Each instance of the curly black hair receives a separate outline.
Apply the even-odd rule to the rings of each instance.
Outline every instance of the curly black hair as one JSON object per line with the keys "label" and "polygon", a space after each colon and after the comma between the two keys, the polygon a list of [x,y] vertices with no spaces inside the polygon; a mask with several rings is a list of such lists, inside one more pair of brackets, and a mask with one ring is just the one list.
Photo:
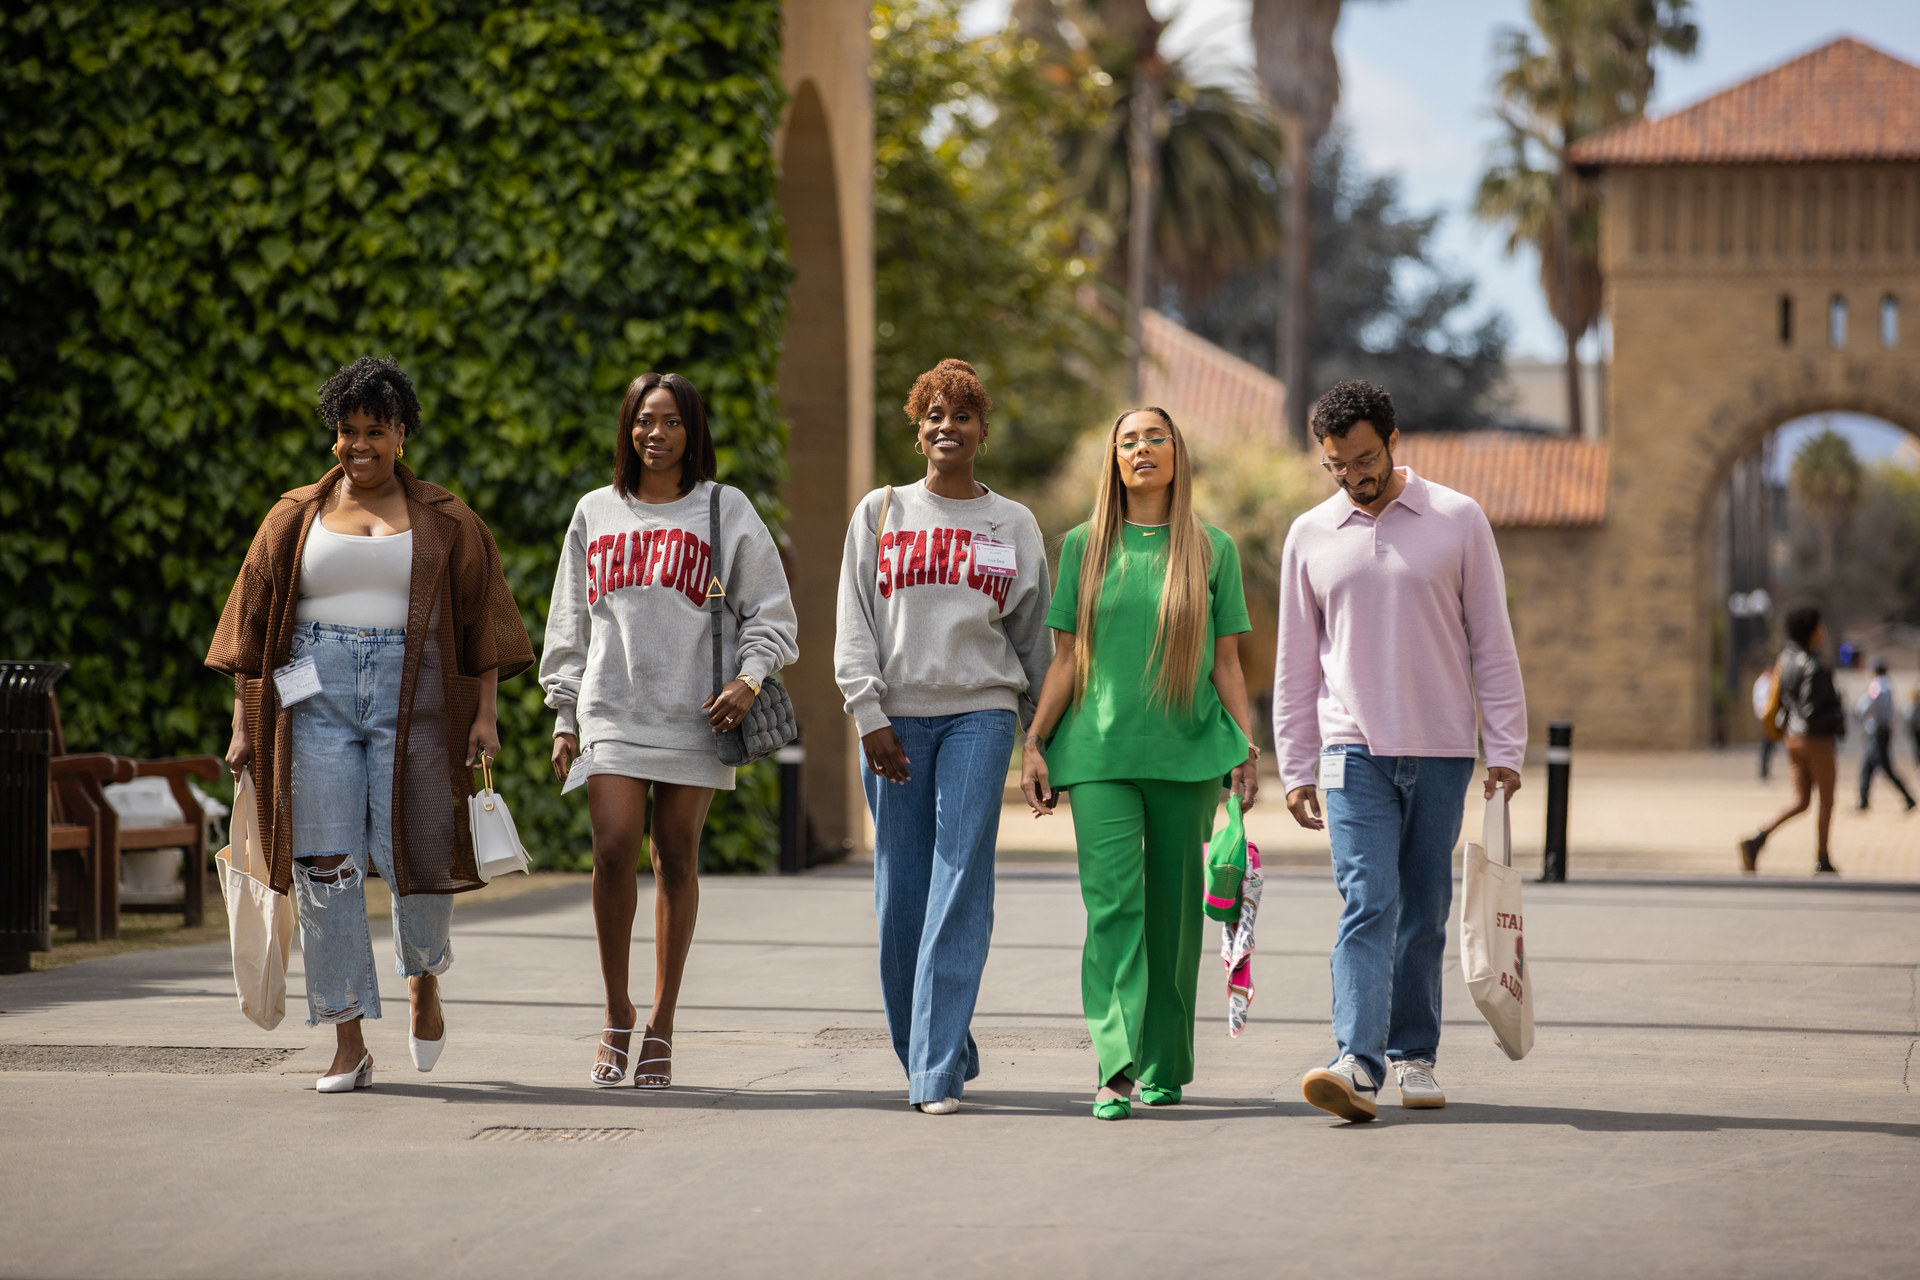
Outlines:
{"label": "curly black hair", "polygon": [[418,433],[420,422],[420,404],[412,383],[395,359],[390,355],[383,358],[363,356],[343,367],[320,387],[318,393],[318,412],[323,423],[331,432],[355,412],[366,412],[380,422],[399,425],[409,437]]}
{"label": "curly black hair", "polygon": [[1395,412],[1390,394],[1384,389],[1364,381],[1352,380],[1335,384],[1316,402],[1311,415],[1311,428],[1316,441],[1324,442],[1329,435],[1345,438],[1354,425],[1363,421],[1370,423],[1384,442],[1395,429]]}

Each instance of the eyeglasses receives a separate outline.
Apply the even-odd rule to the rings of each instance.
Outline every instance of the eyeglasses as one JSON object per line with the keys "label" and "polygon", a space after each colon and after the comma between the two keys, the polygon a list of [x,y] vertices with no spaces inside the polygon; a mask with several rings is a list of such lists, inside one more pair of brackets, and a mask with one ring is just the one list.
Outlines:
{"label": "eyeglasses", "polygon": [[1320,465],[1329,472],[1337,476],[1343,476],[1351,470],[1363,473],[1370,471],[1382,458],[1383,450],[1375,449],[1348,462],[1340,463],[1322,461]]}
{"label": "eyeglasses", "polygon": [[1120,452],[1130,454],[1143,445],[1159,449],[1169,443],[1171,437],[1164,434],[1117,442],[1117,448]]}

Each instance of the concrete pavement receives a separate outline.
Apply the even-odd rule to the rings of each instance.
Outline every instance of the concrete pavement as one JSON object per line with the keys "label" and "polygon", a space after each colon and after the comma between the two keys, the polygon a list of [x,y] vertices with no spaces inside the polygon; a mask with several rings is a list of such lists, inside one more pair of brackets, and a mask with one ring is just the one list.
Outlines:
{"label": "concrete pavement", "polygon": [[[1750,746],[1720,750],[1627,753],[1576,749],[1569,806],[1569,867],[1573,878],[1740,878],[1736,842],[1784,808],[1792,793],[1783,752],[1776,752],[1769,781],[1757,778],[1757,748]],[[1857,812],[1858,732],[1842,755],[1831,850],[1844,879],[1920,883],[1920,812],[1909,814],[1884,778],[1876,782],[1871,810]],[[1247,816],[1248,833],[1269,861],[1299,869],[1327,867],[1327,836],[1300,828],[1287,813],[1277,776],[1263,776],[1261,800]],[[999,842],[1003,861],[1072,863],[1072,824],[1065,811],[1037,822],[1018,800],[1018,777],[1012,777]],[[1537,874],[1543,848],[1547,789],[1545,766],[1527,767],[1513,811],[1515,864]],[[1768,877],[1807,878],[1815,863],[1814,823],[1811,812],[1782,827],[1761,857],[1760,871]],[[1466,805],[1465,831],[1476,839],[1485,803],[1470,792]],[[1913,785],[1913,767],[1902,752],[1900,772]]]}
{"label": "concrete pavement", "polygon": [[[1530,1059],[1506,1062],[1449,967],[1444,1109],[1347,1127],[1301,1102],[1297,1076],[1329,1055],[1327,952],[1338,900],[1324,875],[1274,875],[1266,892],[1252,1026],[1229,1041],[1217,962],[1204,966],[1198,1073],[1188,1104],[1105,1125],[1087,1116],[1094,1069],[1077,1006],[1081,908],[1070,872],[1007,868],[1000,882],[995,942],[975,1023],[987,1062],[958,1116],[929,1118],[905,1108],[903,1078],[880,1029],[870,882],[854,868],[791,879],[709,879],[682,1008],[673,1091],[599,1090],[585,1082],[601,1013],[584,884],[457,910],[446,1054],[430,1076],[406,1062],[403,984],[383,971],[388,1018],[370,1026],[377,1086],[350,1097],[312,1093],[330,1038],[295,1013],[269,1034],[240,1018],[220,946],[138,953],[0,980],[0,1268],[8,1276],[671,1275],[1180,1276],[1220,1271],[1268,1275],[1907,1277],[1920,1270],[1920,1064],[1920,895],[1853,890],[1575,886],[1531,890],[1527,924],[1541,1028]],[[644,885],[636,989],[651,982]],[[158,1056],[137,1046],[291,1051]]]}

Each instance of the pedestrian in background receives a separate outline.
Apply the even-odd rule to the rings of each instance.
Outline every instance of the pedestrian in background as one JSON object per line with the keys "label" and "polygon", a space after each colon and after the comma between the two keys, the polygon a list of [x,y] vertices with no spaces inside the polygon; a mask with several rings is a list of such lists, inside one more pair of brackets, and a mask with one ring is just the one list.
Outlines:
{"label": "pedestrian in background", "polygon": [[1917,802],[1894,767],[1891,746],[1896,712],[1891,682],[1888,677],[1888,668],[1885,660],[1876,660],[1873,667],[1873,678],[1854,709],[1861,721],[1865,738],[1861,761],[1858,809],[1864,811],[1869,808],[1870,786],[1876,771],[1883,772],[1903,797],[1906,811],[1913,811]]}
{"label": "pedestrian in background", "polygon": [[[1518,792],[1526,739],[1524,690],[1506,603],[1503,571],[1489,522],[1476,501],[1394,465],[1398,436],[1390,394],[1363,381],[1336,384],[1314,406],[1310,424],[1340,491],[1295,521],[1283,546],[1274,708],[1275,743],[1290,812],[1307,829],[1330,828],[1331,858],[1344,905],[1331,958],[1336,1060],[1302,1079],[1308,1102],[1353,1122],[1376,1117],[1378,1089],[1391,1065],[1405,1107],[1441,1107],[1446,1101],[1434,1073],[1441,1030],[1443,960],[1452,889],[1452,857],[1482,736],[1488,760],[1483,795]],[[1323,820],[1315,788],[1316,766],[1327,809]]]}
{"label": "pedestrian in background", "polygon": [[1099,1066],[1093,1116],[1113,1121],[1129,1117],[1135,1083],[1149,1106],[1177,1104],[1192,1077],[1201,937],[1201,856],[1225,782],[1249,808],[1257,797],[1256,761],[1238,638],[1249,630],[1238,549],[1229,535],[1201,523],[1192,510],[1190,459],[1183,438],[1164,409],[1148,408],[1120,414],[1106,441],[1092,519],[1069,532],[1062,546],[1059,583],[1046,621],[1055,633],[1055,651],[1022,752],[1022,790],[1036,817],[1053,813],[1058,791],[1069,791],[1087,925],[1082,961],[1083,1008]]}
{"label": "pedestrian in background", "polygon": [[236,697],[228,766],[256,770],[257,828],[269,854],[273,889],[296,894],[311,1025],[333,1024],[337,1051],[317,1090],[342,1093],[371,1086],[373,1064],[362,1022],[382,1016],[365,904],[365,877],[374,866],[391,891],[396,971],[409,981],[411,1055],[418,1071],[431,1070],[446,1042],[438,979],[451,964],[451,894],[479,887],[468,823],[469,769],[498,752],[497,683],[531,665],[531,646],[487,525],[451,492],[420,480],[399,458],[420,429],[420,404],[409,378],[392,358],[361,357],[320,387],[318,410],[339,463],[314,484],[287,492],[263,521],[225,606],[206,664],[234,677]]}
{"label": "pedestrian in background", "polygon": [[1752,707],[1760,728],[1759,737],[1759,778],[1764,781],[1769,779],[1771,758],[1777,743],[1777,729],[1771,718],[1777,706],[1772,697],[1776,680],[1774,667],[1769,667],[1761,672],[1754,682],[1751,694]]}
{"label": "pedestrian in background", "polygon": [[[540,670],[547,703],[556,713],[551,765],[567,791],[586,786],[593,839],[592,900],[606,1002],[601,1043],[589,1079],[604,1086],[622,1083],[631,1057],[635,1087],[663,1090],[671,1085],[671,1042],[681,982],[697,919],[699,844],[714,790],[735,787],[735,770],[718,759],[716,735],[739,726],[766,679],[797,659],[797,621],[778,549],[747,494],[715,483],[716,453],[702,398],[681,374],[649,373],[631,381],[617,416],[613,483],[580,498],[565,536],[554,585]],[[639,858],[649,853],[655,886],[653,1001],[637,1055],[630,1052],[639,1017],[628,987]],[[723,591],[723,689],[715,696],[709,597]]]}
{"label": "pedestrian in background", "polygon": [[1755,872],[1759,854],[1774,830],[1807,810],[1817,794],[1817,873],[1835,873],[1828,846],[1836,780],[1836,748],[1845,731],[1845,713],[1834,684],[1833,671],[1817,656],[1827,639],[1818,608],[1803,604],[1788,611],[1784,624],[1788,640],[1777,663],[1778,701],[1786,716],[1785,746],[1795,795],[1787,807],[1755,834],[1738,843],[1743,871]]}
{"label": "pedestrian in background", "polygon": [[1920,686],[1916,686],[1910,696],[1908,709],[1906,713],[1906,722],[1911,740],[1916,766],[1920,768]]}
{"label": "pedestrian in background", "polygon": [[861,739],[864,791],[875,826],[874,883],[882,993],[892,1044],[909,1080],[909,1103],[929,1115],[957,1112],[966,1082],[980,1074],[980,1055],[969,1029],[994,923],[994,859],[1002,795],[1020,721],[1029,721],[1053,650],[1045,622],[1050,593],[1044,541],[1032,513],[974,479],[974,458],[988,446],[990,399],[971,365],[949,358],[915,380],[905,406],[928,470],[916,484],[873,491],[859,504],[848,527],[838,594],[835,675]]}

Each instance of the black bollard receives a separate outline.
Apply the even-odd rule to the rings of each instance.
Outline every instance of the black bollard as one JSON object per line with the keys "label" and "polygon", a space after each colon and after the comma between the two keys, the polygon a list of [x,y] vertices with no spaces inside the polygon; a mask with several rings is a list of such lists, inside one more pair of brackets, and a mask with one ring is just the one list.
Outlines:
{"label": "black bollard", "polygon": [[778,768],[780,803],[779,836],[780,840],[778,869],[781,874],[795,874],[806,869],[805,826],[801,771],[805,756],[804,746],[798,740],[776,751],[774,758]]}
{"label": "black bollard", "polygon": [[1561,883],[1566,881],[1568,810],[1573,726],[1568,722],[1553,722],[1549,727],[1547,811],[1542,883]]}

